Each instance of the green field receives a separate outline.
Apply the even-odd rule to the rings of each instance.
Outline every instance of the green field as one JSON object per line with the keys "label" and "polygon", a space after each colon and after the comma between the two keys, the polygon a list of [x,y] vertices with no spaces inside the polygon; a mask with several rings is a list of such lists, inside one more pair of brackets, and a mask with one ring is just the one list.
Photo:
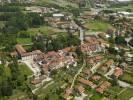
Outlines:
{"label": "green field", "polygon": [[13,95],[9,97],[5,98],[5,100],[31,100],[27,98],[27,94],[24,92],[18,90],[14,90],[13,93],[15,95]]}
{"label": "green field", "polygon": [[[41,26],[37,28],[30,28],[26,31],[24,31],[28,34],[30,34],[30,36],[36,35],[37,33],[41,33],[45,35],[51,35],[64,34],[64,31],[60,29],[47,26]],[[27,44],[32,42],[31,38],[22,38],[18,37],[17,39],[17,43],[23,44]]]}
{"label": "green field", "polygon": [[133,84],[133,77],[132,73],[128,73],[126,71],[124,74],[120,79],[122,80],[130,83]]}
{"label": "green field", "polygon": [[53,34],[61,32],[63,32],[63,30],[60,30],[60,29],[47,26],[43,25],[45,26],[41,26],[37,28],[30,28],[27,30],[27,34],[28,33],[32,35],[37,34],[39,32],[46,34]]}
{"label": "green field", "polygon": [[113,27],[109,24],[109,23],[101,21],[95,20],[88,20],[84,26],[90,30],[95,32],[96,31],[101,31],[106,32],[107,30],[108,29]]}
{"label": "green field", "polygon": [[32,42],[31,39],[32,38],[17,38],[17,43],[22,44],[28,44]]}
{"label": "green field", "polygon": [[19,69],[22,74],[23,72],[23,75],[27,75],[28,76],[33,74],[33,72],[26,66],[28,65],[23,64],[19,64]]}
{"label": "green field", "polygon": [[124,6],[114,6],[109,8],[110,10],[119,11],[125,11],[129,9],[131,9],[133,12],[133,4],[129,3],[131,4],[129,4],[126,6],[122,5]]}
{"label": "green field", "polygon": [[53,4],[57,5],[61,7],[64,7],[70,5],[68,6],[76,7],[77,9],[78,5],[75,3],[73,3],[66,0],[36,0],[36,4],[41,5],[41,6],[49,4]]}
{"label": "green field", "polygon": [[132,96],[133,98],[133,89],[126,89],[124,92],[119,95],[117,100],[129,100]]}
{"label": "green field", "polygon": [[103,98],[103,97],[97,94],[95,94],[89,99],[92,100],[102,100]]}

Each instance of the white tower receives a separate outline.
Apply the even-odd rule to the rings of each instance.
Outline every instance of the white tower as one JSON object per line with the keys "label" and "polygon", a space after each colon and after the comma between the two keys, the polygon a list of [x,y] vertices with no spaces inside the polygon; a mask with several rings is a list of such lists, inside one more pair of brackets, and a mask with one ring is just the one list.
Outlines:
{"label": "white tower", "polygon": [[80,38],[81,44],[83,44],[84,40],[84,30],[80,27],[79,26],[80,35],[79,40]]}

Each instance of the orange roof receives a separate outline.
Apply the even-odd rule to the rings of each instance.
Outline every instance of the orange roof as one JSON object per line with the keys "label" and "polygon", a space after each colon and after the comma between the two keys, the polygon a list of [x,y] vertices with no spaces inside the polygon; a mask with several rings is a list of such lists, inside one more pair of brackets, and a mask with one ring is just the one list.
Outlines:
{"label": "orange roof", "polygon": [[123,74],[123,70],[121,68],[117,67],[114,71],[114,74],[112,74],[118,78],[121,74],[122,75]]}
{"label": "orange roof", "polygon": [[17,44],[15,47],[17,51],[20,55],[27,52],[26,51],[22,46],[23,45]]}
{"label": "orange roof", "polygon": [[63,97],[65,98],[63,99],[67,99],[70,95],[71,93],[71,89],[69,88],[68,87],[65,91],[65,93]]}
{"label": "orange roof", "polygon": [[114,63],[113,59],[108,60],[105,64],[106,66],[110,66]]}
{"label": "orange roof", "polygon": [[101,79],[101,76],[97,75],[95,75],[91,78],[94,80],[98,80]]}
{"label": "orange roof", "polygon": [[85,88],[81,85],[80,84],[77,88],[77,89],[79,93],[83,93],[85,90]]}
{"label": "orange roof", "polygon": [[96,86],[94,83],[88,80],[83,79],[85,78],[80,78],[79,81],[84,84],[87,85],[88,85],[92,88],[95,88]]}
{"label": "orange roof", "polygon": [[111,85],[112,84],[107,81],[104,81],[96,90],[97,92],[102,93],[108,89]]}

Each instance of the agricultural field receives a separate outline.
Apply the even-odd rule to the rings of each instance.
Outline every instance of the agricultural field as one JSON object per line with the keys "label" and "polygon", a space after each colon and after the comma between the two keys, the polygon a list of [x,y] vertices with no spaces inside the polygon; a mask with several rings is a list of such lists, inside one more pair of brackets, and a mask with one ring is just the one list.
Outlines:
{"label": "agricultural field", "polygon": [[112,25],[106,22],[101,21],[97,20],[90,20],[86,21],[86,23],[87,24],[83,25],[91,31],[95,31],[93,32],[98,31],[102,31],[106,32],[108,30],[106,29],[112,28]]}
{"label": "agricultural field", "polygon": [[37,0],[36,3],[37,4],[43,6],[44,5],[51,4],[54,5],[52,4],[62,7],[64,7],[69,5],[69,6],[77,8],[79,6],[75,3],[73,3],[66,0]]}
{"label": "agricultural field", "polygon": [[131,73],[125,72],[124,74],[120,79],[126,82],[133,84],[133,74]]}

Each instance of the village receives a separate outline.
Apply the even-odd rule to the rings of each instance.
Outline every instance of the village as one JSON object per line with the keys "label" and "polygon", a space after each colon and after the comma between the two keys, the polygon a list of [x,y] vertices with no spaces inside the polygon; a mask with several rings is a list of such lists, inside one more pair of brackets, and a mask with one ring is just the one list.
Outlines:
{"label": "village", "polygon": [[[35,18],[34,23],[40,22],[40,26],[32,28],[18,32],[16,38],[17,41],[14,43],[12,48],[7,55],[9,60],[3,61],[8,68],[11,63],[16,61],[18,65],[23,65],[27,67],[25,71],[30,70],[31,74],[24,74],[25,80],[24,86],[28,87],[29,91],[27,90],[31,97],[27,99],[28,96],[22,96],[8,100],[60,100],[133,100],[133,35],[133,12],[131,9],[123,10],[123,7],[121,10],[117,10],[112,7],[101,0],[89,1],[91,0],[86,1],[86,0],[77,1],[69,0],[69,4],[74,7],[63,7],[53,6],[47,5],[43,6],[38,4],[34,6],[35,0],[26,0],[31,5],[27,6],[26,3],[23,8],[21,8],[24,13],[31,13]],[[6,46],[2,46],[0,50],[6,49]],[[79,8],[74,8],[75,4],[79,6]],[[0,57],[0,60],[2,64],[2,57]],[[35,95],[37,99],[33,99]],[[91,4],[87,3],[91,1]],[[91,9],[87,9],[90,7],[91,5]],[[23,66],[22,69],[20,68],[23,72]]]}

